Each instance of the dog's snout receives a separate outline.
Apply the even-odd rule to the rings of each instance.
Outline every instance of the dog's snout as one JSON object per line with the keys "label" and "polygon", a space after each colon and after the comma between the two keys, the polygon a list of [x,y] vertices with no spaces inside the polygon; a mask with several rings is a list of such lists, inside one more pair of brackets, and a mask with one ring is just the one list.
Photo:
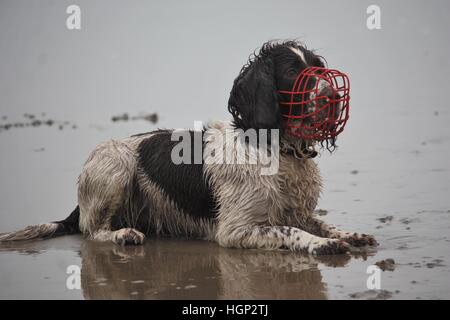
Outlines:
{"label": "dog's snout", "polygon": [[286,112],[282,114],[286,121],[286,127],[293,128],[292,135],[307,139],[316,139],[323,140],[329,137],[334,137],[341,133],[348,119],[349,102],[350,98],[349,94],[350,86],[349,80],[347,76],[338,70],[315,67],[311,67],[302,71],[297,77],[291,91],[279,91],[283,98],[283,100],[280,104]]}
{"label": "dog's snout", "polygon": [[339,95],[338,93],[333,87],[329,86],[326,86],[319,92],[319,96],[329,100],[335,100],[339,99]]}

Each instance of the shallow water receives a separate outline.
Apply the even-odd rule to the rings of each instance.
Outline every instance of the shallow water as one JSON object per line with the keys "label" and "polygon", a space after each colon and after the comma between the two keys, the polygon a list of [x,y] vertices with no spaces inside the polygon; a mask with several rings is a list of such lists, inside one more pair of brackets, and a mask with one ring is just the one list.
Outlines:
{"label": "shallow water", "polygon": [[[409,299],[449,298],[447,282],[449,269],[446,263],[447,256],[434,256],[424,249],[381,249],[377,254],[363,255],[346,255],[315,257],[290,252],[232,249],[222,248],[213,243],[170,239],[149,239],[144,246],[132,247],[120,247],[110,243],[101,243],[85,240],[79,235],[26,244],[14,244],[2,249],[0,256],[2,270],[0,298],[38,299],[350,299],[380,299],[384,298]],[[385,257],[394,257],[396,264],[395,271],[382,273],[381,283],[382,289],[373,291],[366,289],[366,267]],[[80,269],[79,288],[66,285],[72,276],[67,272],[70,265]],[[395,240],[383,240],[382,243],[396,244]],[[417,260],[416,255],[424,255]]]}
{"label": "shallow water", "polygon": [[[450,47],[444,40],[449,26],[449,2],[379,1],[383,11],[383,29],[372,33],[365,28],[365,1],[346,1],[344,6],[331,2],[318,1],[308,4],[309,14],[299,21],[295,16],[301,8],[298,2],[289,3],[287,17],[275,4],[267,2],[255,11],[255,4],[206,6],[199,3],[188,5],[160,5],[139,3],[125,7],[118,2],[79,1],[87,19],[81,32],[71,33],[59,25],[66,8],[62,4],[42,0],[40,4],[19,0],[0,4],[0,232],[38,223],[59,220],[67,216],[76,204],[76,180],[85,159],[98,142],[164,127],[192,127],[194,120],[227,119],[226,103],[232,82],[249,53],[267,39],[299,36],[326,57],[331,67],[340,67],[349,74],[352,84],[351,118],[339,141],[339,150],[331,155],[324,153],[318,160],[325,187],[318,207],[327,211],[321,218],[346,230],[374,234],[380,245],[376,251],[349,256],[314,257],[288,252],[226,249],[207,242],[170,239],[149,239],[143,247],[122,247],[83,240],[81,236],[72,236],[37,242],[7,245],[0,248],[0,298],[89,299],[107,298],[146,299],[248,298],[327,299],[450,299],[450,167],[450,114],[444,85],[448,82]],[[367,267],[388,258],[395,260],[395,270],[381,272],[381,291],[370,291],[367,287]],[[141,112],[159,114],[158,124],[145,120],[111,121],[124,113],[139,118]],[[80,267],[80,289],[69,290],[67,268],[72,265]],[[31,123],[30,114],[41,120],[53,120],[52,124],[4,127],[5,124]],[[316,20],[324,6],[334,13],[318,27]],[[343,38],[322,30],[334,30],[338,24]],[[242,25],[254,25],[255,29],[248,33],[242,32]],[[178,85],[174,93],[174,74]]]}

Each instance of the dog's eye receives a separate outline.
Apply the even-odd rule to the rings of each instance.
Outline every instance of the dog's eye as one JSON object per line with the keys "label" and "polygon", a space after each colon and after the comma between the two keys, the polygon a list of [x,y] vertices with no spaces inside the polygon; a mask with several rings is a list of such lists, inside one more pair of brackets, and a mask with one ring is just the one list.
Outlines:
{"label": "dog's eye", "polygon": [[297,76],[298,73],[296,69],[292,68],[291,68],[287,70],[286,74],[291,77]]}

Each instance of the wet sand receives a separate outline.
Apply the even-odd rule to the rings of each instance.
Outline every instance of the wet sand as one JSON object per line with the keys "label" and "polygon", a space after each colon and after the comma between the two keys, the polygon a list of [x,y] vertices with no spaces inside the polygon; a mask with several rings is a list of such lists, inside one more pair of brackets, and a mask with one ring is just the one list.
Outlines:
{"label": "wet sand", "polygon": [[[367,149],[364,153],[354,152],[351,147],[356,143],[355,136],[349,135],[340,144],[340,149],[332,156],[325,153],[317,159],[324,179],[324,189],[317,213],[320,218],[343,229],[374,234],[380,245],[375,251],[365,251],[349,256],[314,257],[291,252],[227,249],[209,242],[171,239],[149,239],[144,246],[122,248],[109,243],[101,243],[85,240],[79,235],[29,243],[17,243],[0,246],[0,299],[28,298],[62,299],[367,299],[450,299],[449,235],[450,223],[450,207],[447,200],[450,183],[450,173],[445,160],[450,151],[450,137],[445,133],[440,136],[432,136],[419,142],[413,141],[398,148],[395,143],[382,149]],[[90,146],[111,136],[126,135],[150,130],[155,127],[147,122],[115,123],[106,118],[95,126],[83,123],[75,129],[60,130],[50,126],[17,128],[0,133],[0,147],[3,157],[1,169],[7,179],[2,181],[1,231],[16,229],[28,224],[57,220],[66,216],[76,201],[76,178]],[[381,273],[381,290],[368,290],[366,283],[368,277],[367,268],[375,264],[382,265],[392,258],[396,263]],[[81,269],[81,289],[68,290],[66,283],[69,276],[66,271],[71,264]],[[447,110],[440,110],[440,116],[424,111],[404,116],[409,118],[426,117],[437,124],[444,123],[450,116]],[[7,168],[19,165],[23,169],[12,174]],[[13,139],[22,142],[16,145],[9,143]]]}
{"label": "wet sand", "polygon": [[[166,299],[391,299],[416,299],[449,298],[448,287],[448,266],[443,263],[435,264],[434,257],[423,257],[416,259],[401,250],[380,250],[379,254],[349,256],[345,255],[316,257],[283,251],[272,251],[229,249],[219,247],[215,244],[201,241],[166,239],[150,239],[141,247],[120,247],[110,243],[101,243],[85,240],[80,236],[70,236],[35,243],[10,245],[1,249],[0,255],[1,275],[0,299]],[[382,256],[395,256],[398,262],[395,271],[382,273],[382,290],[368,290],[366,286],[366,267],[379,260]],[[68,278],[67,269],[70,265],[79,266],[81,271],[81,288],[69,290],[66,284]]]}
{"label": "wet sand", "polygon": [[[385,171],[378,171],[369,167],[377,162],[377,154],[356,154],[345,150],[344,146],[334,155],[323,155],[318,159],[326,183],[318,212],[321,219],[345,229],[374,234],[380,245],[375,251],[365,251],[349,256],[332,256],[316,257],[283,251],[242,250],[221,248],[214,243],[200,241],[173,239],[148,239],[144,246],[122,248],[113,244],[88,241],[79,236],[71,236],[29,243],[16,243],[0,246],[0,299],[27,298],[62,299],[340,299],[450,299],[449,235],[450,223],[450,210],[445,206],[449,172],[447,168],[429,166],[430,157],[450,146],[448,137],[436,142],[418,145],[418,152],[397,152],[405,164],[401,170],[389,171],[390,165],[384,166]],[[103,132],[87,125],[67,131],[49,127],[20,129],[0,133],[1,147],[6,146],[11,136],[23,135],[23,148],[16,149],[16,153],[5,153],[4,163],[12,163],[17,153],[34,161],[34,167],[24,169],[24,175],[16,176],[27,195],[23,204],[29,211],[11,215],[1,215],[2,231],[14,229],[27,224],[55,220],[65,216],[64,210],[58,211],[58,199],[41,193],[54,192],[55,196],[62,185],[68,185],[61,192],[61,206],[67,208],[74,200],[76,178],[83,156],[79,154],[65,166],[70,174],[53,176],[55,163],[49,164],[52,159],[57,159],[60,151],[68,141],[75,143],[80,137],[125,132],[141,126],[140,131],[148,131],[150,124],[117,124],[105,121]],[[381,272],[381,290],[369,290],[366,285],[368,266],[389,259],[395,260],[395,265]],[[69,276],[66,271],[71,264],[81,269],[81,289],[68,290],[66,283]],[[439,189],[425,189],[415,183],[422,174],[420,181],[445,181]],[[50,139],[38,146],[31,136]],[[3,198],[2,205],[18,206],[17,202]],[[50,212],[41,211],[33,212],[33,208],[51,206]],[[34,174],[42,178],[37,181],[29,181],[27,174]],[[421,171],[415,170],[422,165],[428,169]],[[43,151],[36,152],[36,147],[43,147]],[[4,186],[4,197],[9,189]],[[363,160],[372,157],[371,163]],[[34,168],[42,168],[37,174]]]}

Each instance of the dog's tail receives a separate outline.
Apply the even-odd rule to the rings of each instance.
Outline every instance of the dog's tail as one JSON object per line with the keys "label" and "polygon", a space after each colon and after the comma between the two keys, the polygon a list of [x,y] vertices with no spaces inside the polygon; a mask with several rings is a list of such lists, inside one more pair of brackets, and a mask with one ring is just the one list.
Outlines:
{"label": "dog's tail", "polygon": [[77,206],[69,216],[64,220],[49,223],[30,226],[18,231],[7,233],[0,233],[0,242],[21,241],[40,239],[47,239],[60,236],[65,235],[80,233],[79,222],[79,214],[80,216],[79,206]]}

